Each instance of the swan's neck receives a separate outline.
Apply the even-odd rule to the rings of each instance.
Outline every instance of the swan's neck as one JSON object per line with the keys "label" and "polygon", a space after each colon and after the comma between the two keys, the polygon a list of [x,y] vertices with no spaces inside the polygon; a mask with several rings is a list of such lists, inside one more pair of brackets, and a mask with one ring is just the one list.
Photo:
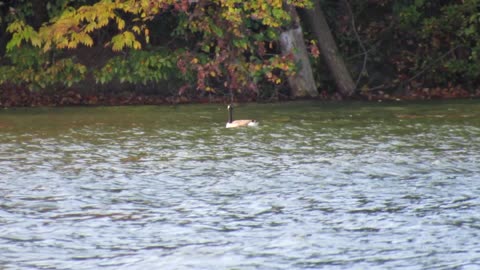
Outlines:
{"label": "swan's neck", "polygon": [[230,107],[228,111],[229,111],[228,119],[228,123],[232,123],[233,121],[233,109]]}

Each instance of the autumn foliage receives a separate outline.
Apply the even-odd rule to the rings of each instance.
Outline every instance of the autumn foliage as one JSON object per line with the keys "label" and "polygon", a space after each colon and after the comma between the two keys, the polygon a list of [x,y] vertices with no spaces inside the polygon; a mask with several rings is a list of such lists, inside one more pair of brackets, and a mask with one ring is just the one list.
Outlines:
{"label": "autumn foliage", "polygon": [[[295,73],[298,67],[291,55],[280,55],[278,35],[292,23],[287,7],[296,6],[300,11],[311,6],[311,0],[261,0],[251,1],[229,0],[80,0],[33,1],[0,1],[0,106],[70,104],[152,104],[165,102],[218,101],[239,98],[246,100],[288,98],[287,78]],[[321,1],[340,50],[356,83],[356,97],[370,99],[404,99],[459,98],[475,96],[479,93],[480,58],[480,19],[479,0],[449,1],[418,0],[414,1],[372,0]],[[336,90],[308,24],[304,24],[304,33],[321,99],[341,99]]]}
{"label": "autumn foliage", "polygon": [[[250,1],[223,0],[219,1],[192,0],[135,1],[116,0],[112,1],[100,1],[75,8],[68,5],[59,14],[35,29],[20,17],[10,23],[6,29],[12,36],[6,47],[12,65],[3,67],[4,76],[0,75],[0,82],[14,84],[21,80],[23,85],[35,90],[51,87],[71,87],[92,78],[100,85],[118,82],[149,87],[159,87],[166,82],[175,80],[175,86],[182,93],[187,89],[196,89],[203,92],[220,93],[231,95],[242,92],[258,93],[259,83],[281,84],[284,76],[295,71],[295,65],[288,56],[280,56],[274,47],[280,28],[291,21],[284,5],[307,6],[309,1],[290,1],[272,0]],[[91,57],[88,52],[85,56],[85,48],[109,56],[94,63],[78,58]],[[27,58],[17,56],[22,53],[40,55],[34,64]],[[33,74],[17,73],[19,66]],[[68,76],[58,77],[59,73],[73,71]],[[64,69],[58,70],[59,61]]]}

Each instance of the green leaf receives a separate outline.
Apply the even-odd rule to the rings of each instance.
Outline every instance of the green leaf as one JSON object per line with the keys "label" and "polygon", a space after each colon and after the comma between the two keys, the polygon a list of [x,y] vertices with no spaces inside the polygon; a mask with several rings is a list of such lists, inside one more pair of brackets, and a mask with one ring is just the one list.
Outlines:
{"label": "green leaf", "polygon": [[212,25],[212,29],[213,31],[218,37],[223,38],[224,36],[223,30],[219,27],[215,25]]}
{"label": "green leaf", "polygon": [[273,7],[272,13],[274,17],[274,18],[278,19],[282,19],[285,18],[286,14],[282,9],[274,8]]}

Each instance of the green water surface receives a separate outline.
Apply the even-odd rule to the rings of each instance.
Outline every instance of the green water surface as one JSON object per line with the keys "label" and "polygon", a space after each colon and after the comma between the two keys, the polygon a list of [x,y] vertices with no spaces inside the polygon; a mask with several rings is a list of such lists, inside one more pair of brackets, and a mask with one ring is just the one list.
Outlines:
{"label": "green water surface", "polygon": [[258,119],[260,126],[256,128],[226,129],[227,110],[225,104],[168,106],[41,108],[4,109],[0,114],[0,268],[16,269],[476,269],[480,263],[478,234],[480,205],[480,102],[473,100],[415,103],[336,103],[306,102],[236,105],[235,118]]}

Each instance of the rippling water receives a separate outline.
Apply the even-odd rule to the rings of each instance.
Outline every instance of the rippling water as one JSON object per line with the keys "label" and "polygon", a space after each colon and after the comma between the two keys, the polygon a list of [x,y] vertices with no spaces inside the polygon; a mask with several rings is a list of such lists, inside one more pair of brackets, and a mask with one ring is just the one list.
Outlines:
{"label": "rippling water", "polygon": [[4,110],[0,115],[0,269],[480,269],[480,103],[475,101],[420,104],[390,104],[352,103],[341,104],[301,103],[238,106],[237,116],[255,117],[261,121],[261,127],[244,129],[224,129],[226,109],[219,105],[156,107],[33,109]]}

